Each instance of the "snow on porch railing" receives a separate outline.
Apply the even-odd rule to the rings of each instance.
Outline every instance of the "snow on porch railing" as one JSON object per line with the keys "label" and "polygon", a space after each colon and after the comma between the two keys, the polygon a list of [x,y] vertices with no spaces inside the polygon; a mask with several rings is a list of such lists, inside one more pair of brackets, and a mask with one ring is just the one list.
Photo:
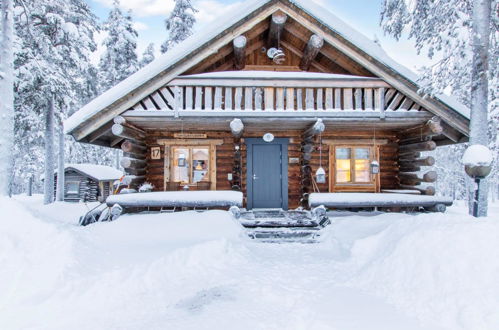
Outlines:
{"label": "snow on porch railing", "polygon": [[240,111],[263,112],[286,111],[378,111],[382,117],[385,110],[420,110],[419,105],[380,80],[371,78],[344,80],[271,80],[229,79],[205,79],[177,78],[165,87],[160,89],[134,106],[131,110],[172,110],[179,113],[183,111]]}

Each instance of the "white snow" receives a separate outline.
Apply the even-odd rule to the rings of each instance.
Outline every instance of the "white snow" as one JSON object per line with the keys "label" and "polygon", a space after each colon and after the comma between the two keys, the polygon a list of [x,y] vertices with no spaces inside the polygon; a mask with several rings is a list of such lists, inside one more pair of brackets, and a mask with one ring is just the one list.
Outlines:
{"label": "white snow", "polygon": [[8,330],[33,328],[42,329],[282,329],[457,330],[495,330],[499,321],[499,248],[499,204],[491,206],[489,217],[478,221],[467,214],[465,205],[451,207],[446,214],[369,214],[333,215],[333,224],[326,228],[322,241],[317,244],[268,244],[256,243],[246,238],[238,224],[225,211],[124,215],[116,221],[81,227],[76,225],[84,205],[60,202],[43,207],[41,197],[18,196],[14,199],[1,198],[2,216],[0,227],[0,328]]}
{"label": "white snow", "polygon": [[99,181],[108,181],[120,179],[123,175],[123,172],[115,168],[109,166],[92,164],[66,164],[65,169],[74,169],[87,175]]}
{"label": "white snow", "polygon": [[213,205],[220,206],[242,206],[243,198],[242,192],[236,191],[222,191],[176,191],[154,192],[131,194],[110,195],[105,202],[109,205],[119,204],[124,207],[139,206],[161,207],[172,206],[209,206]]}
{"label": "white snow", "polygon": [[[217,36],[220,32],[224,31],[243,19],[250,13],[264,5],[271,0],[244,1],[233,14],[219,20],[201,33],[194,34],[140,70],[90,102],[65,121],[64,125],[66,133],[71,133],[81,124],[103,109],[109,106],[117,100],[130,93],[151,80],[159,74],[168,69],[207,42]],[[313,16],[366,53],[399,73],[416,84],[419,79],[418,75],[390,58],[376,43],[351,27],[329,11],[311,1],[299,0],[289,0]],[[451,97],[443,95],[436,96],[464,116],[469,118],[470,113],[468,108]],[[217,49],[212,49],[213,53],[217,53]]]}
{"label": "white snow", "polygon": [[418,195],[399,193],[319,193],[311,193],[309,199],[309,203],[311,206],[328,205],[346,206],[351,205],[352,207],[393,205],[418,206],[428,206],[440,203],[448,205],[451,205],[453,201],[452,198],[444,197],[422,195]]}
{"label": "white snow", "polygon": [[472,145],[468,147],[465,151],[463,155],[462,160],[463,165],[472,166],[490,166],[493,161],[493,155],[491,150],[487,147],[483,145],[480,145]]}

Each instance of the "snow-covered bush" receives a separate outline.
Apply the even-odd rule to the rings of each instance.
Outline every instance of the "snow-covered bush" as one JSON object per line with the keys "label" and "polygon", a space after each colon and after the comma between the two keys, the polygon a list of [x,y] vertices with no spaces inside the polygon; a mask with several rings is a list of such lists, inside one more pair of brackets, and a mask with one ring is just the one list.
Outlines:
{"label": "snow-covered bush", "polygon": [[139,188],[139,192],[150,192],[154,189],[154,185],[152,185],[152,184],[148,182],[144,182]]}

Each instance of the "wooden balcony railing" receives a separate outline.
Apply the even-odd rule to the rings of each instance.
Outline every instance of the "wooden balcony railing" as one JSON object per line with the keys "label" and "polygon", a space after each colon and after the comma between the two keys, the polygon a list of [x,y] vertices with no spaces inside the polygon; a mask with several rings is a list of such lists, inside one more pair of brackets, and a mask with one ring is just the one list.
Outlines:
{"label": "wooden balcony railing", "polygon": [[162,110],[173,111],[176,116],[181,115],[182,111],[199,111],[201,116],[203,111],[218,112],[242,112],[247,113],[278,112],[293,112],[297,114],[305,112],[362,111],[379,112],[382,118],[385,111],[402,111],[421,110],[420,106],[379,79],[371,78],[359,79],[358,77],[337,79],[283,79],[241,78],[201,79],[197,77],[179,77],[137,104],[130,110]]}

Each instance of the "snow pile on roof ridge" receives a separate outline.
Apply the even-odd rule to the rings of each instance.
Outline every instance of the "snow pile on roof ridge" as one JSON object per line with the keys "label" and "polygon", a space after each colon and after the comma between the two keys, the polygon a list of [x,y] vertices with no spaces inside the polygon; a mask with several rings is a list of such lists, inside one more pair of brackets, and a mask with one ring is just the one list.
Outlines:
{"label": "snow pile on roof ridge", "polygon": [[94,178],[100,181],[104,181],[117,180],[123,176],[123,172],[115,168],[109,166],[85,163],[81,164],[66,164],[65,167],[66,169],[73,168]]}
{"label": "snow pile on roof ridge", "polygon": [[493,155],[490,149],[483,145],[476,144],[468,147],[465,151],[463,155],[462,160],[463,165],[468,166],[490,166],[493,161]]}

